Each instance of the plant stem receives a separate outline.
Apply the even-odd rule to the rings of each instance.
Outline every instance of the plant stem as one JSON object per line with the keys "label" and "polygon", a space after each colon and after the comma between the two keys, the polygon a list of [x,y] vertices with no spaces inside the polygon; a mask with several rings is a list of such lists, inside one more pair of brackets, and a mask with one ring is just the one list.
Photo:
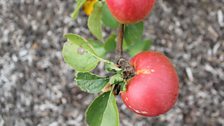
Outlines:
{"label": "plant stem", "polygon": [[122,58],[123,56],[123,44],[124,30],[125,25],[123,24],[121,24],[119,28],[118,34],[117,47],[117,53],[119,56],[119,58]]}

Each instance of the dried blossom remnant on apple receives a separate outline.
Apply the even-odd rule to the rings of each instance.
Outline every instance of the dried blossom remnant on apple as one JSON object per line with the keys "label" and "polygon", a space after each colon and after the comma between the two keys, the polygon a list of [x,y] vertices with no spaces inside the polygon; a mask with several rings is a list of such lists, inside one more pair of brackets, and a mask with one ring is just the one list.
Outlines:
{"label": "dried blossom remnant on apple", "polygon": [[131,78],[135,75],[134,68],[133,66],[129,64],[128,60],[124,59],[125,58],[120,58],[117,62],[118,67],[122,69],[123,71],[123,77],[126,81],[127,80]]}

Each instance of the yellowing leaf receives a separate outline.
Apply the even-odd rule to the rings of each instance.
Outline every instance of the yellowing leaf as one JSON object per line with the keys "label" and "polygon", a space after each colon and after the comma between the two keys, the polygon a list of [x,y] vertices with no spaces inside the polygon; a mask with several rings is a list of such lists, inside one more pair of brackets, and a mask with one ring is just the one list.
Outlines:
{"label": "yellowing leaf", "polygon": [[92,13],[94,6],[97,1],[98,0],[87,0],[83,6],[83,10],[88,16]]}

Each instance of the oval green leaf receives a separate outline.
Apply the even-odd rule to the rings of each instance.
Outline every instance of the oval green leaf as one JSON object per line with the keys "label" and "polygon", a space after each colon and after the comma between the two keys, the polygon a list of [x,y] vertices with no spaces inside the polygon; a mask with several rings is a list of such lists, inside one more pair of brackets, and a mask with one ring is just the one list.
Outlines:
{"label": "oval green leaf", "polygon": [[115,51],[116,47],[116,35],[113,34],[109,36],[106,41],[104,45],[104,47],[107,52],[111,52]]}
{"label": "oval green leaf", "polygon": [[115,97],[112,92],[105,92],[105,93],[96,98],[88,108],[86,114],[86,120],[88,125],[91,126],[119,126],[119,115],[117,106]]}
{"label": "oval green leaf", "polygon": [[91,53],[95,55],[96,54],[91,44],[88,43],[87,40],[86,40],[80,36],[75,34],[69,33],[67,34],[65,34],[64,37],[70,42],[78,45],[82,47]]}
{"label": "oval green leaf", "polygon": [[141,41],[141,39],[143,35],[144,26],[143,22],[140,22],[140,23],[129,25],[128,24],[125,28],[124,38],[128,45],[129,44],[130,44],[138,42],[140,39]]}
{"label": "oval green leaf", "polygon": [[128,51],[129,55],[132,57],[139,53],[143,51],[145,51],[149,50],[150,47],[152,42],[151,40],[146,40],[142,41],[138,41],[131,46],[129,46]]}
{"label": "oval green leaf", "polygon": [[68,40],[69,41],[64,44],[62,52],[65,62],[68,64],[77,71],[86,72],[93,70],[97,65],[99,61],[99,59],[93,55],[95,55],[95,53],[91,46],[81,37],[77,35],[72,34],[68,34],[64,36],[68,39]]}
{"label": "oval green leaf", "polygon": [[104,58],[106,54],[106,49],[105,51],[104,44],[102,42],[93,40],[88,40],[88,42],[93,46],[95,53],[96,51],[97,56],[102,57],[100,58]]}
{"label": "oval green leaf", "polygon": [[102,4],[99,0],[94,6],[94,9],[88,20],[88,27],[91,33],[98,39],[102,41],[103,40],[102,31],[102,26],[101,22],[102,14]]}
{"label": "oval green leaf", "polygon": [[68,64],[77,71],[80,71],[85,72],[93,70],[97,65],[99,61],[98,59],[93,56],[87,51],[83,48],[82,47],[70,42],[66,42],[64,45],[62,53],[63,53],[63,56],[66,63]]}
{"label": "oval green leaf", "polygon": [[105,4],[103,5],[102,14],[102,20],[104,25],[114,29],[118,27],[119,25],[119,24],[112,15],[108,8],[107,4]]}
{"label": "oval green leaf", "polygon": [[91,73],[87,72],[78,72],[76,75],[76,79],[75,79],[77,84],[80,88],[83,91],[91,93],[97,93],[101,92],[101,91],[106,85],[107,83],[108,85],[109,79],[110,78],[105,77],[101,77]]}
{"label": "oval green leaf", "polygon": [[71,17],[75,20],[77,17],[79,13],[80,8],[83,6],[86,1],[87,0],[75,0],[77,1],[76,6],[76,7],[71,15]]}

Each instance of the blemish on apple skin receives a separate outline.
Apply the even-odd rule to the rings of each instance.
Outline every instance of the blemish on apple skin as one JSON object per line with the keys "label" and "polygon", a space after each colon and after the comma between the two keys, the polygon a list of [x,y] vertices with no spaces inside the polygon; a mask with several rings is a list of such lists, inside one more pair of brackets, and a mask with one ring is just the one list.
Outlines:
{"label": "blemish on apple skin", "polygon": [[142,70],[138,70],[136,73],[137,75],[140,74],[151,74],[152,73],[151,70],[143,69]]}
{"label": "blemish on apple skin", "polygon": [[137,113],[140,113],[140,111],[138,110],[133,110]]}
{"label": "blemish on apple skin", "polygon": [[132,109],[134,109],[129,105],[127,106]]}
{"label": "blemish on apple skin", "polygon": [[128,101],[128,98],[126,96],[125,101]]}
{"label": "blemish on apple skin", "polygon": [[137,113],[141,113],[141,111],[133,108],[129,105],[127,106]]}
{"label": "blemish on apple skin", "polygon": [[143,114],[148,114],[148,112],[144,111],[137,110],[133,109],[136,113]]}
{"label": "blemish on apple skin", "polygon": [[148,114],[148,112],[144,111],[140,111],[141,114]]}
{"label": "blemish on apple skin", "polygon": [[86,52],[85,51],[84,49],[80,47],[80,48],[77,49],[78,54],[82,55]]}
{"label": "blemish on apple skin", "polygon": [[152,74],[154,72],[156,71],[153,69],[151,69]]}

